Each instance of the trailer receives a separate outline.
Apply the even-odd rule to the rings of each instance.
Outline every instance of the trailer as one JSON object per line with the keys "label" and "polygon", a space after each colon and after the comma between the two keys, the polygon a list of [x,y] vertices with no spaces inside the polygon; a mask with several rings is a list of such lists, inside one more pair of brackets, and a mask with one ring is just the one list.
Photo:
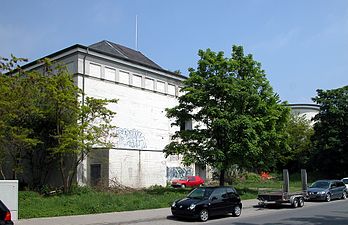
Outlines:
{"label": "trailer", "polygon": [[307,177],[306,170],[301,170],[302,190],[301,192],[292,192],[294,193],[289,192],[289,175],[288,170],[284,169],[283,172],[283,178],[284,182],[283,189],[279,191],[259,191],[258,197],[257,198],[259,201],[259,205],[264,207],[268,205],[266,204],[272,203],[279,204],[290,203],[292,207],[296,208],[298,207],[302,207],[304,206],[304,202],[307,195]]}

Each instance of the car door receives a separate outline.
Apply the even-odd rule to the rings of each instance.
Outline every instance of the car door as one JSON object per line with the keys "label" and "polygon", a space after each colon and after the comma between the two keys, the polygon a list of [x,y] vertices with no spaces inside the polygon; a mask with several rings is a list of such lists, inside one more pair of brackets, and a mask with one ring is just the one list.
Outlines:
{"label": "car door", "polygon": [[227,210],[228,212],[232,212],[234,207],[238,204],[239,204],[240,200],[240,197],[239,196],[233,188],[229,188],[225,189],[227,190],[227,195],[228,199]]}
{"label": "car door", "polygon": [[195,186],[196,186],[196,178],[194,176],[190,176],[189,178],[188,176],[188,186],[192,187]]}
{"label": "car door", "polygon": [[336,189],[335,188],[336,186],[334,182],[330,182],[329,190],[331,194],[331,199],[337,198],[336,197]]}
{"label": "car door", "polygon": [[337,182],[332,182],[330,185],[330,189],[332,196],[332,198],[339,198],[340,192],[339,187],[337,187]]}
{"label": "car door", "polygon": [[346,186],[345,185],[342,181],[337,181],[337,186],[339,193],[338,198],[341,198],[343,196],[343,192],[346,190]]}
{"label": "car door", "polygon": [[209,211],[211,215],[219,215],[224,214],[226,213],[227,201],[228,201],[227,196],[226,189],[224,188],[218,188],[214,190],[210,197],[210,202]]}

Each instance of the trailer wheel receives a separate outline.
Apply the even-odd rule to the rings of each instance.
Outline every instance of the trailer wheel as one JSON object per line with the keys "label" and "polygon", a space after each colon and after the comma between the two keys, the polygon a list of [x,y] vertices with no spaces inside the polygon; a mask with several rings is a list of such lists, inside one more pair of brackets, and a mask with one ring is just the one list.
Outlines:
{"label": "trailer wheel", "polygon": [[298,207],[303,207],[304,205],[304,198],[300,197],[298,203]]}
{"label": "trailer wheel", "polygon": [[298,198],[294,198],[292,203],[292,207],[295,208],[297,208],[299,206],[299,202]]}

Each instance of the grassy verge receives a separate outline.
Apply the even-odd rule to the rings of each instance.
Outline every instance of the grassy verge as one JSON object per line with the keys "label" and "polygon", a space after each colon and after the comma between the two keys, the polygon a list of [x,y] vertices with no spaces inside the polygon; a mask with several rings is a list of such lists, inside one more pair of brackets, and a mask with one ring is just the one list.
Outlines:
{"label": "grassy verge", "polygon": [[[107,192],[97,191],[90,188],[82,187],[76,189],[72,194],[66,195],[60,195],[45,197],[35,192],[25,191],[19,192],[19,216],[21,219],[28,218],[47,217],[73,215],[113,212],[147,209],[169,207],[174,200],[184,197],[189,193],[190,189],[179,189],[160,187],[156,187],[124,193]],[[256,198],[259,190],[264,188],[281,189],[282,181],[276,179],[265,181],[250,181],[236,182],[234,185],[243,200]],[[301,182],[296,181],[291,183],[291,190],[300,190]]]}
{"label": "grassy verge", "polygon": [[100,192],[88,188],[78,188],[78,191],[68,195],[61,195],[45,197],[35,192],[23,191],[19,192],[19,217],[22,219],[26,218],[47,217],[70,215],[75,215],[99,213],[123,211],[169,207],[173,200],[180,198],[188,193],[189,190],[185,189],[159,188],[155,188],[127,193]]}

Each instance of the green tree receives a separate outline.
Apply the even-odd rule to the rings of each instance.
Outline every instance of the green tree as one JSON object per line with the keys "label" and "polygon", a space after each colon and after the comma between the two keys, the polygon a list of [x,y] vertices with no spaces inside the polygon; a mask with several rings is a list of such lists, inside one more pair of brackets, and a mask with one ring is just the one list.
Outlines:
{"label": "green tree", "polygon": [[182,95],[178,99],[180,105],[167,110],[167,116],[175,121],[171,125],[180,126],[187,121],[193,121],[194,125],[190,131],[182,129],[176,132],[171,143],[164,148],[165,155],[182,154],[184,164],[194,163],[211,166],[218,169],[220,173],[220,185],[224,185],[225,173],[232,165],[237,164],[242,167],[251,168],[257,170],[268,170],[274,167],[279,150],[287,147],[285,143],[286,136],[284,132],[290,109],[279,103],[279,98],[273,91],[266,77],[265,73],[261,68],[261,64],[253,60],[252,55],[244,55],[242,46],[233,46],[231,58],[225,58],[223,52],[215,53],[209,49],[205,51],[200,50],[198,54],[200,58],[196,69],[189,68],[189,78],[183,82]]}
{"label": "green tree", "polygon": [[311,162],[314,169],[321,174],[332,177],[339,177],[348,176],[347,167],[348,169],[348,86],[343,86],[345,87],[329,90],[317,90],[317,96],[313,99],[320,107],[319,113],[315,116],[314,133],[313,137],[314,153]]}
{"label": "green tree", "polygon": [[[33,134],[33,130],[30,125],[32,119],[40,117],[40,113],[37,100],[40,93],[40,91],[37,84],[41,82],[35,74],[28,74],[28,75],[21,73],[19,63],[27,60],[12,56],[10,59],[0,57],[0,156],[0,169],[3,179],[9,178],[13,179],[17,179],[17,175],[23,172],[22,159],[25,153],[40,142]],[[12,172],[11,177],[6,177],[3,171],[3,163],[11,164]],[[5,74],[12,71],[17,70],[17,73],[13,74]]]}
{"label": "green tree", "polygon": [[82,92],[75,84],[72,76],[65,67],[58,65],[53,66],[50,61],[46,61],[45,77],[50,77],[46,86],[47,90],[46,97],[47,103],[45,107],[47,111],[48,118],[55,127],[52,131],[51,135],[55,144],[50,149],[57,160],[58,160],[60,173],[64,188],[64,192],[70,192],[76,174],[78,165],[86,158],[93,148],[112,148],[112,138],[116,134],[112,131],[115,127],[110,123],[116,113],[106,108],[109,103],[117,103],[116,99],[106,100],[108,99],[96,99],[91,97],[87,97],[82,106],[81,100]]}
{"label": "green tree", "polygon": [[49,60],[43,60],[42,72],[34,71],[22,71],[18,65],[21,60],[14,57],[10,60],[1,58],[0,69],[0,155],[4,157],[0,159],[0,171],[4,178],[2,167],[4,158],[10,157],[12,164],[13,178],[16,178],[17,173],[23,171],[24,160],[31,165],[33,181],[30,181],[34,187],[44,184],[45,178],[53,163],[57,162],[60,171],[65,193],[69,192],[74,181],[78,165],[85,159],[93,148],[110,148],[112,137],[116,135],[113,131],[114,126],[110,123],[115,113],[108,109],[106,105],[116,103],[118,100],[97,99],[89,97],[82,103],[82,91],[75,85],[73,77],[63,65],[54,64]]}
{"label": "green tree", "polygon": [[288,151],[282,151],[279,162],[279,169],[287,168],[292,171],[298,171],[301,169],[307,168],[312,151],[312,145],[311,138],[313,135],[314,131],[310,121],[303,116],[295,115],[291,114],[290,119],[286,128],[286,130],[289,136],[288,140],[288,144],[289,148]]}

